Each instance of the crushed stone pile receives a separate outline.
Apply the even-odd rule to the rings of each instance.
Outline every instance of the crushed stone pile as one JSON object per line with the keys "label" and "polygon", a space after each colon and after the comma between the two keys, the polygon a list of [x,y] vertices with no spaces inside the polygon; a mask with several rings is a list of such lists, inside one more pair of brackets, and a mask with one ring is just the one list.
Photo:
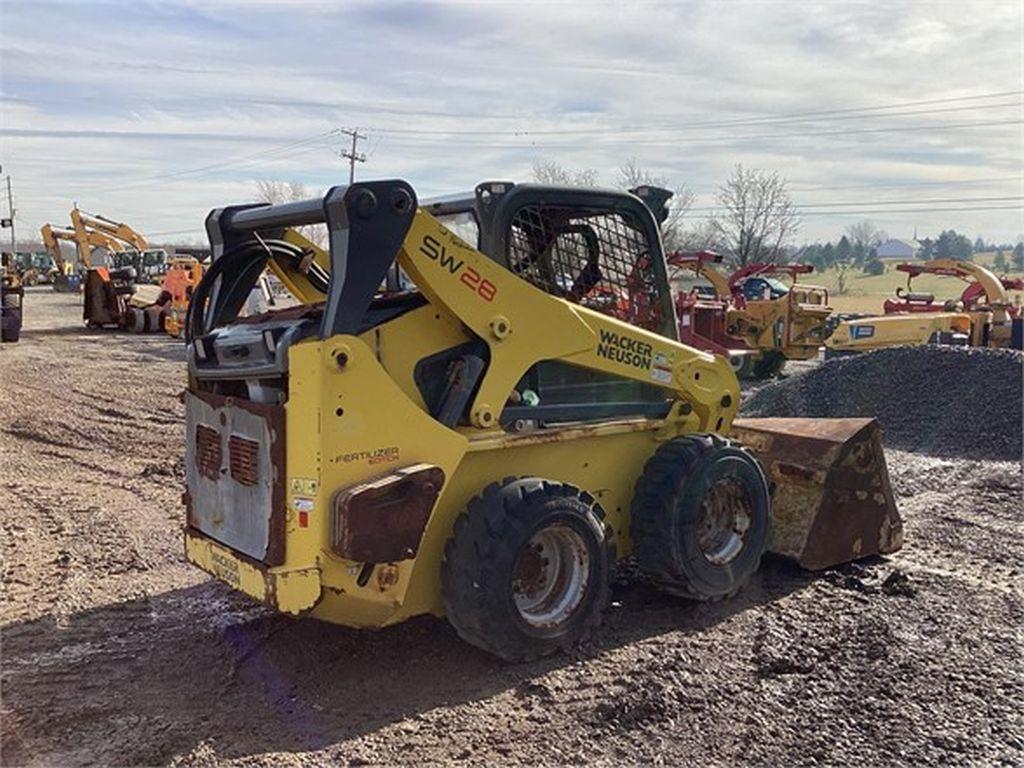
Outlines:
{"label": "crushed stone pile", "polygon": [[919,347],[899,347],[830,360],[816,368],[760,389],[741,407],[743,417],[876,417],[884,428],[886,446],[937,456],[956,456],[992,460],[1022,460],[1024,381],[1024,354],[1009,350],[928,345]]}

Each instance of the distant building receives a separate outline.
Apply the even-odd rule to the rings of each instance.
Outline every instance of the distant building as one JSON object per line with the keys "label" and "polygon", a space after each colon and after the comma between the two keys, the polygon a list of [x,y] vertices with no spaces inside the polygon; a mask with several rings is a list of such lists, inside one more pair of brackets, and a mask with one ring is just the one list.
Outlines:
{"label": "distant building", "polygon": [[877,257],[881,259],[914,259],[918,258],[921,248],[920,244],[916,240],[900,239],[890,239],[879,245],[876,250]]}

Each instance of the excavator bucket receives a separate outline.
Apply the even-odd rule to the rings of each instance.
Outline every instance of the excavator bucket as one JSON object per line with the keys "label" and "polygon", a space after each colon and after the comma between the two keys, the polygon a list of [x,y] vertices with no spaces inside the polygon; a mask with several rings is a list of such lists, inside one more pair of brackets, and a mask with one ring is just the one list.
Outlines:
{"label": "excavator bucket", "polygon": [[808,570],[819,570],[872,555],[893,553],[902,547],[902,522],[895,502],[882,447],[882,429],[876,420],[868,418],[830,419],[791,418],[736,419],[733,433],[762,463],[772,490],[772,529],[768,550],[791,559]]}

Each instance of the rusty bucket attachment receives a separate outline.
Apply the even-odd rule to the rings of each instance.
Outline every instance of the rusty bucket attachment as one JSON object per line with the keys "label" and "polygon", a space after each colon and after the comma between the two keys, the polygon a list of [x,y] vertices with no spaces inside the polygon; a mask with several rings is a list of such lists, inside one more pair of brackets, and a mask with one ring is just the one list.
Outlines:
{"label": "rusty bucket attachment", "polygon": [[805,569],[819,570],[871,555],[892,553],[900,549],[903,543],[902,522],[896,506],[882,447],[882,429],[875,419],[760,418],[735,420],[734,435],[760,460],[772,489],[772,527],[768,550],[794,560]]}

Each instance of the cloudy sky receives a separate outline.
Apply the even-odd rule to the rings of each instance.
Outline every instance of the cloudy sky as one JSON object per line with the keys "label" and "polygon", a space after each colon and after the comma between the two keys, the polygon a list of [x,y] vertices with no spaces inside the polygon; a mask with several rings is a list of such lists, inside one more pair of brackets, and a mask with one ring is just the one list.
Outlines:
{"label": "cloudy sky", "polygon": [[467,189],[484,179],[527,180],[539,159],[599,171],[602,183],[614,184],[620,163],[629,159],[697,192],[693,219],[713,214],[715,189],[737,163],[784,173],[803,214],[800,241],[831,238],[858,218],[869,218],[894,236],[929,235],[944,227],[1007,242],[1024,233],[1024,2],[1002,2],[600,2],[250,2],[63,2],[0,0],[0,163],[12,176],[20,233],[33,235],[43,222],[65,223],[71,204],[129,222],[156,240],[200,240],[204,215],[214,206],[251,200],[257,178],[293,180],[318,188],[347,181],[339,129],[357,126],[368,135],[359,177],[406,177],[422,196]]}

